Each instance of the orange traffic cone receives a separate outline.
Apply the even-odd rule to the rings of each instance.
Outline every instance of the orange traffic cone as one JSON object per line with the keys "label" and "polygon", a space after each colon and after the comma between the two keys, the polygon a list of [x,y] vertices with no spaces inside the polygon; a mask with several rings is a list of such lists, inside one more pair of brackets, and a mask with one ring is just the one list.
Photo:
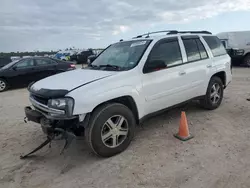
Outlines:
{"label": "orange traffic cone", "polygon": [[186,141],[194,137],[191,134],[190,136],[187,120],[186,115],[184,111],[182,111],[181,114],[181,118],[180,122],[179,131],[177,134],[174,134],[175,137],[183,141]]}

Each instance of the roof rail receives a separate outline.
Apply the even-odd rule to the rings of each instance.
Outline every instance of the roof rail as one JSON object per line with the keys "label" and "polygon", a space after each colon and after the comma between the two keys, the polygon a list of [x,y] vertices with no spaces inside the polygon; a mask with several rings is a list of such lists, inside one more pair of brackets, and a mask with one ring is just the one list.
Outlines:
{"label": "roof rail", "polygon": [[170,34],[180,34],[178,33],[182,34],[186,33],[197,34],[213,34],[211,32],[207,31],[175,31],[177,32],[174,31],[172,32],[167,33]]}
{"label": "roof rail", "polygon": [[150,37],[148,36],[152,34],[163,33],[177,32],[179,31],[173,30],[161,30],[163,31],[149,32],[145,34],[139,35],[135,37],[132,38],[142,38],[144,35],[145,37],[146,38]]}
{"label": "roof rail", "polygon": [[141,38],[145,36],[145,38],[150,38],[148,37],[152,34],[165,33],[168,35],[173,34],[182,34],[186,33],[197,34],[212,34],[211,32],[207,31],[185,31],[169,30],[164,30],[160,31],[150,32],[145,34],[139,35],[135,37],[133,37],[133,39],[137,38]]}

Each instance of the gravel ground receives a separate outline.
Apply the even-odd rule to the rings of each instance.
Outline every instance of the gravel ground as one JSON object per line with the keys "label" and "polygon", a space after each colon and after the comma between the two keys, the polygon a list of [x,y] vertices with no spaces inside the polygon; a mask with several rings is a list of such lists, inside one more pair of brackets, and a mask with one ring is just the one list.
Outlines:
{"label": "gravel ground", "polygon": [[23,107],[29,104],[28,99],[28,92],[24,89],[8,91],[0,94],[0,188],[34,187],[39,188],[78,188],[98,187],[102,188],[111,187],[125,187],[134,188],[141,187],[202,188],[215,188],[219,187],[236,188],[250,188],[250,130],[249,121],[250,103],[245,100],[250,97],[250,69],[237,68],[233,70],[233,81],[226,90],[224,100],[220,108],[213,111],[206,111],[193,104],[188,105],[187,114],[190,130],[195,137],[187,142],[181,142],[172,136],[178,129],[180,114],[180,109],[174,109],[150,119],[137,128],[137,134],[130,147],[123,153],[114,157],[106,159],[98,158],[87,150],[83,140],[76,140],[72,145],[63,155],[59,155],[60,148],[63,146],[63,142],[52,142],[52,149],[46,148],[37,153],[37,157],[25,160],[19,160],[20,153],[25,153],[38,146],[45,138],[38,124],[30,123],[25,124],[23,120],[24,114]]}

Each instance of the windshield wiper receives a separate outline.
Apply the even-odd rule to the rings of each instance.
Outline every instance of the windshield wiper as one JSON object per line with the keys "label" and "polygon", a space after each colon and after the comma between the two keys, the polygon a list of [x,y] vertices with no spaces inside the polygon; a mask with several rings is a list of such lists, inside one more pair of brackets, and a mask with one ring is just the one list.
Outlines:
{"label": "windshield wiper", "polygon": [[121,69],[121,67],[116,65],[107,64],[105,65],[101,65],[98,67],[102,67],[113,68],[117,70]]}
{"label": "windshield wiper", "polygon": [[89,68],[95,68],[96,69],[97,68],[98,70],[99,66],[90,64],[86,67]]}
{"label": "windshield wiper", "polygon": [[105,64],[107,65],[101,65],[98,67],[106,67],[111,68],[120,69],[122,67],[115,65]]}

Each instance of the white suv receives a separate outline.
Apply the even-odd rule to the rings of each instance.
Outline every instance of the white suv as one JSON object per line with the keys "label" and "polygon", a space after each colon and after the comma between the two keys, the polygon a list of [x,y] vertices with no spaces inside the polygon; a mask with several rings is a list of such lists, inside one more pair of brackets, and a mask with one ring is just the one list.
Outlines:
{"label": "white suv", "polygon": [[98,155],[104,157],[109,157],[124,151],[130,143],[134,135],[135,126],[143,119],[149,115],[192,99],[199,99],[204,107],[211,110],[220,106],[223,96],[223,91],[230,82],[232,78],[231,71],[231,60],[219,39],[207,31],[187,31],[183,32],[173,31],[162,31],[141,35],[129,40],[119,42],[111,45],[102,52],[87,68],[75,70],[48,77],[29,86],[30,98],[33,107],[26,107],[25,110],[27,119],[34,122],[41,123],[44,132],[49,135],[55,135],[69,133],[79,136],[84,134],[88,145]]}

